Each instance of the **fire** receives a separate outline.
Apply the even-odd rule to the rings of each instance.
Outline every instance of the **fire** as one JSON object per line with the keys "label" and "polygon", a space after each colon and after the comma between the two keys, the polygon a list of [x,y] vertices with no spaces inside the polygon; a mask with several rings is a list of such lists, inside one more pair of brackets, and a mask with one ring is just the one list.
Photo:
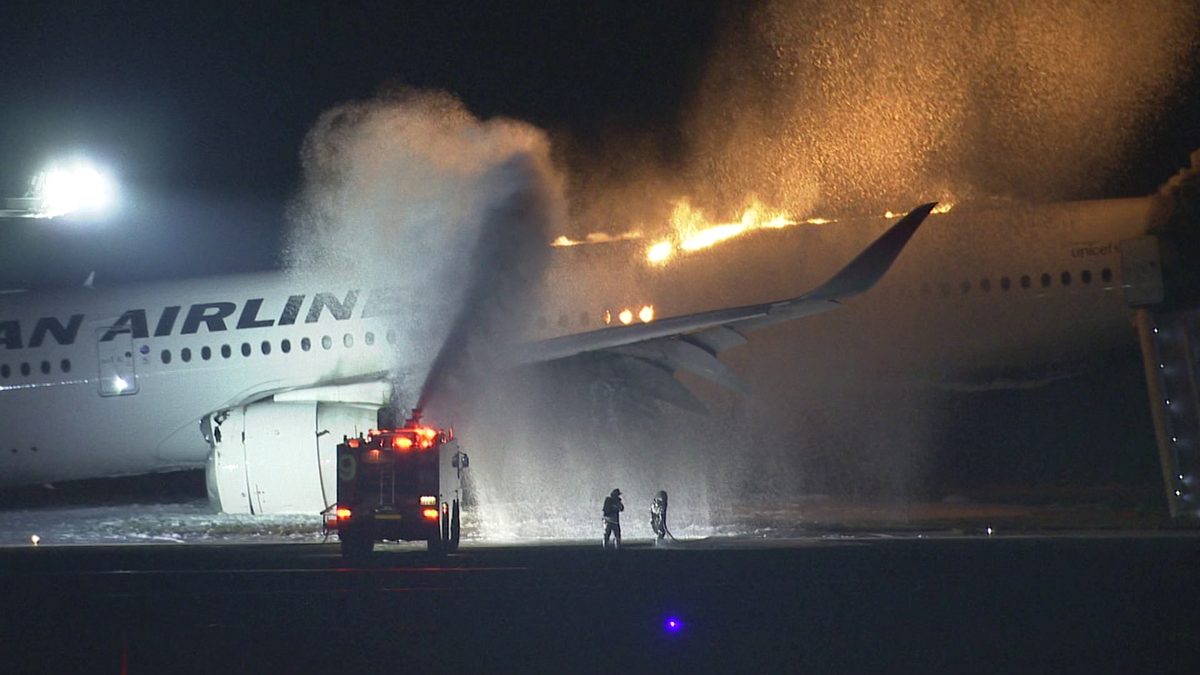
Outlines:
{"label": "fire", "polygon": [[[675,203],[670,219],[671,226],[674,231],[674,238],[654,244],[647,252],[648,262],[661,265],[671,258],[676,248],[682,251],[692,251],[707,248],[755,229],[779,229],[800,223],[783,212],[770,212],[758,199],[752,199],[738,221],[723,223],[713,223],[698,209],[692,207],[688,200],[684,199]],[[802,221],[811,224],[824,224],[832,221],[820,217]]]}
{"label": "fire", "polygon": [[551,247],[567,247],[588,244],[606,243],[641,239],[644,235],[638,229],[626,232],[617,234],[599,233],[590,233],[582,240],[574,240],[564,235],[558,237],[550,243]]}
{"label": "fire", "polygon": [[657,243],[650,247],[647,253],[648,260],[653,263],[657,263],[665,261],[673,254],[674,246],[670,240],[666,240]]}
{"label": "fire", "polygon": [[[944,202],[940,202],[931,210],[931,214],[944,214],[951,211],[955,204],[953,201],[946,201]],[[889,210],[885,212],[883,217],[887,219],[893,219],[907,215],[908,212],[894,212]]]}
{"label": "fire", "polygon": [[749,230],[767,228],[776,229],[796,224],[783,213],[766,214],[763,206],[758,200],[753,200],[738,222],[715,224],[711,224],[698,209],[694,209],[685,199],[677,202],[671,216],[670,222],[680,241],[680,249],[685,250],[696,250],[709,247],[719,242],[739,235]]}
{"label": "fire", "polygon": [[[771,211],[757,199],[752,198],[738,220],[724,223],[714,223],[699,209],[693,207],[686,198],[675,202],[669,221],[673,233],[670,237],[655,242],[646,249],[646,260],[653,265],[664,265],[680,251],[687,252],[704,249],[754,230],[767,229],[781,229],[799,224],[822,225],[833,223],[835,219],[813,217],[802,220],[793,219],[782,211]],[[551,242],[551,246],[566,247],[587,244],[639,240],[645,236],[641,230],[632,230],[621,234],[590,233],[582,240],[575,240],[563,235]],[[954,206],[953,201],[942,201],[933,210],[934,215],[948,213]],[[884,212],[884,219],[894,219],[904,216],[907,212],[889,211]],[[613,317],[608,315],[605,322],[610,324]]]}

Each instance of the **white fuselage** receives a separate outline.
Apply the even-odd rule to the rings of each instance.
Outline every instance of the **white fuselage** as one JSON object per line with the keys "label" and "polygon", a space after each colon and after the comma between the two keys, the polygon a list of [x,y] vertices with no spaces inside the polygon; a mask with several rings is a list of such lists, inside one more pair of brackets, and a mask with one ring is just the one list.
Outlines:
{"label": "white fuselage", "polygon": [[[315,281],[276,272],[118,287],[0,295],[0,484],[13,485],[202,467],[211,449],[198,424],[209,413],[294,390],[371,379],[433,357],[437,345],[413,346],[392,332],[403,317],[403,307],[373,307],[373,291],[347,282]],[[843,365],[852,377],[955,378],[965,366],[986,368],[1065,359],[1135,339],[1120,291],[1119,241],[1142,234],[1149,200],[1121,200],[931,216],[881,284],[842,309],[750,335],[756,357],[788,368],[812,358]],[[824,280],[883,231],[889,221],[876,219],[758,231],[659,265],[646,261],[644,241],[555,249],[538,310],[521,319],[530,340],[601,329],[628,308],[636,320],[642,307],[652,307],[655,319],[796,296]],[[878,350],[886,343],[888,359],[864,361],[861,354]]]}

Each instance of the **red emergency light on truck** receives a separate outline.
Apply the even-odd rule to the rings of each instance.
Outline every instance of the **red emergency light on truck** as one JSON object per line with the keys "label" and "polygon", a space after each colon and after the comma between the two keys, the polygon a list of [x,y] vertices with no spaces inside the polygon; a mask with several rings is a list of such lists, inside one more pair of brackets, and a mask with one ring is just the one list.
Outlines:
{"label": "red emergency light on truck", "polygon": [[371,552],[376,541],[426,541],[431,552],[456,551],[460,540],[460,505],[462,497],[462,471],[468,467],[468,456],[459,450],[452,431],[422,426],[419,411],[414,409],[412,418],[402,428],[373,430],[357,437],[346,437],[337,448],[337,503],[325,513],[325,528],[337,530],[343,556],[364,556]]}

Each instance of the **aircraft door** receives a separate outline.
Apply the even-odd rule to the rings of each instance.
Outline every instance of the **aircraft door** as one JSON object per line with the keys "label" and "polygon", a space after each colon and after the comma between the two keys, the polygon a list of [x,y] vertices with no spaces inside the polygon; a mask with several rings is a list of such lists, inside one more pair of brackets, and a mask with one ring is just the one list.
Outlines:
{"label": "aircraft door", "polygon": [[136,394],[139,390],[135,369],[132,331],[128,329],[115,332],[108,327],[96,329],[99,370],[99,395],[104,396],[120,396]]}

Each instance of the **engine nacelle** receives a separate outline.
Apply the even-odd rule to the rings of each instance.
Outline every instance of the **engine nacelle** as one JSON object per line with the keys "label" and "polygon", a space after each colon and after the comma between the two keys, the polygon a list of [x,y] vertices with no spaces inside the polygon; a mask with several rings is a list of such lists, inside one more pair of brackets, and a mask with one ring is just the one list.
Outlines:
{"label": "engine nacelle", "polygon": [[213,413],[202,420],[202,428],[212,447],[205,467],[209,502],[217,512],[251,514],[297,513],[318,514],[336,500],[336,448],[345,436],[352,436],[375,427],[379,404],[300,400],[282,401],[268,400]]}

